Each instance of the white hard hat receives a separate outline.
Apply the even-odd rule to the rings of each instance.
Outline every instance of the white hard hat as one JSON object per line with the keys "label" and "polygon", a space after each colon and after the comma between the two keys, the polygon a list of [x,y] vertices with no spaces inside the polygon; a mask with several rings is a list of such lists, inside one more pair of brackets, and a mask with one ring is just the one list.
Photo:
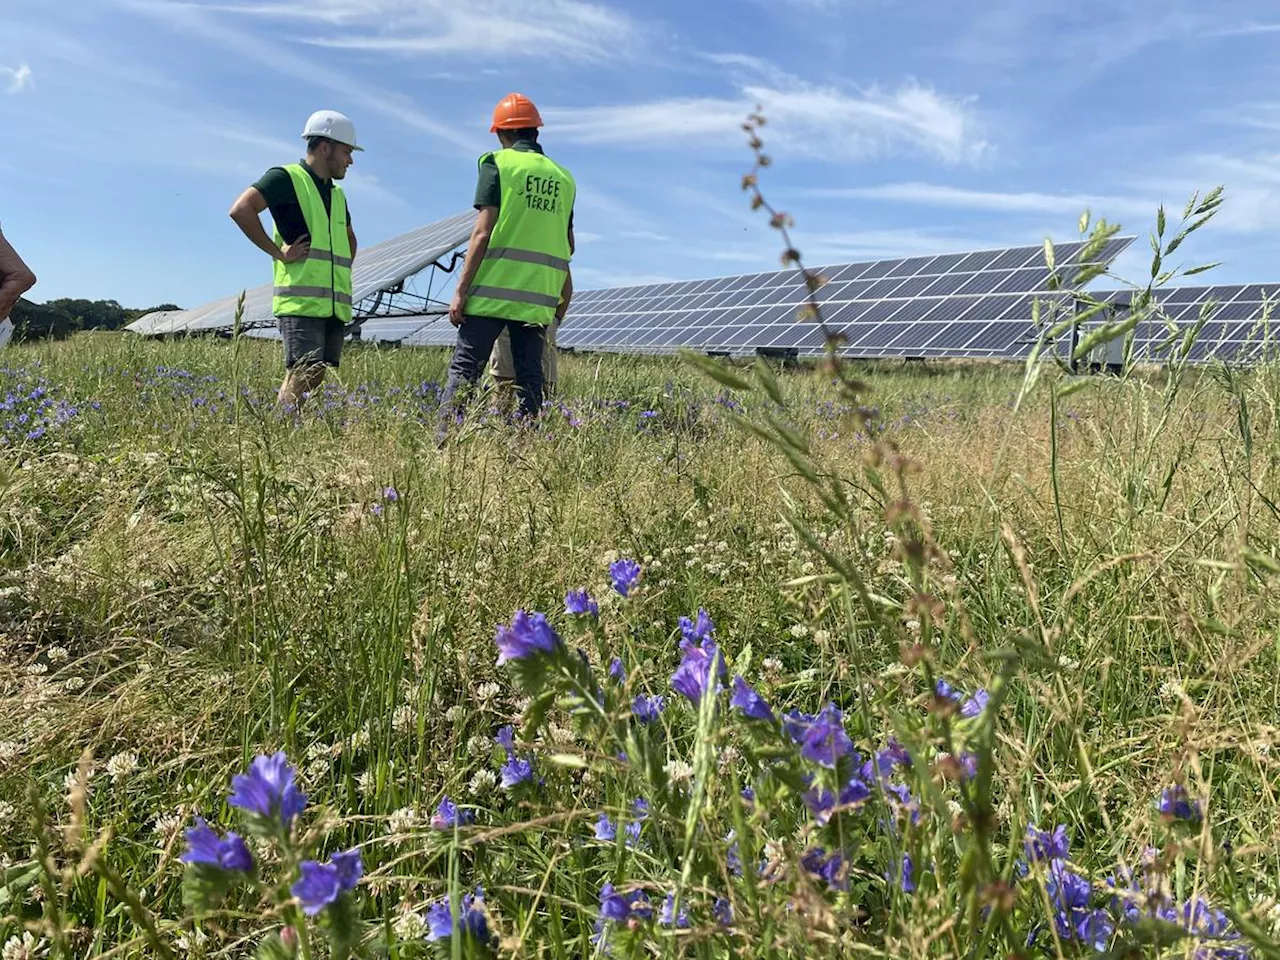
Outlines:
{"label": "white hard hat", "polygon": [[332,110],[321,110],[312,114],[307,121],[302,134],[304,139],[316,136],[324,137],[349,146],[356,150],[364,150],[357,145],[355,127],[351,120],[343,114]]}

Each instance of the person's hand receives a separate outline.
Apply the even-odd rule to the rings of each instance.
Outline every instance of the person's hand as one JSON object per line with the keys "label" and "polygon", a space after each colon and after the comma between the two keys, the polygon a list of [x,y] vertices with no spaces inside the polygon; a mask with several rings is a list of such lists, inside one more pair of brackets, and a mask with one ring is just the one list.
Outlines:
{"label": "person's hand", "polygon": [[466,298],[462,290],[457,290],[453,297],[449,309],[449,318],[451,323],[456,327],[461,326],[464,320],[464,311],[466,302]]}
{"label": "person's hand", "polygon": [[308,257],[310,250],[310,241],[309,236],[304,235],[292,244],[286,245],[281,249],[281,260],[286,263],[293,263]]}

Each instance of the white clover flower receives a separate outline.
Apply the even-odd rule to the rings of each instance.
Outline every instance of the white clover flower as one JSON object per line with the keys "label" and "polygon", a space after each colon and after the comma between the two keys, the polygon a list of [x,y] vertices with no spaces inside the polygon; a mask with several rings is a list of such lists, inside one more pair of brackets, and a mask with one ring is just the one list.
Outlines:
{"label": "white clover flower", "polygon": [[466,744],[466,751],[469,756],[479,759],[487,757],[492,752],[493,741],[489,738],[485,736],[476,734],[469,738]]}
{"label": "white clover flower", "polygon": [[789,632],[793,638],[801,639],[809,635],[809,628],[803,624],[795,624],[789,628]]}
{"label": "white clover flower", "polygon": [[48,665],[43,663],[32,663],[23,668],[23,674],[30,676],[41,676],[48,672]]}
{"label": "white clover flower", "polygon": [[376,777],[372,771],[367,770],[359,774],[356,780],[358,793],[367,798],[372,796],[376,788]]}
{"label": "white clover flower", "polygon": [[183,817],[175,813],[164,813],[156,815],[153,821],[153,832],[163,838],[168,839],[177,833],[183,826],[185,821]]}
{"label": "white clover flower", "polygon": [[0,960],[37,960],[46,956],[47,952],[47,942],[42,938],[37,940],[32,933],[28,931],[19,936],[15,934],[6,941],[0,952]]}
{"label": "white clover flower", "polygon": [[428,927],[422,916],[417,912],[406,910],[399,915],[392,923],[392,929],[397,939],[404,943],[411,943],[423,940],[428,934]]}
{"label": "white clover flower", "polygon": [[1180,699],[1185,696],[1185,692],[1179,681],[1175,680],[1171,680],[1163,682],[1159,689],[1159,695],[1161,699],[1170,700],[1175,700]]}
{"label": "white clover flower", "polygon": [[189,955],[197,951],[206,944],[209,939],[207,935],[197,928],[191,934],[185,933],[179,934],[175,939],[175,946],[184,953]]}
{"label": "white clover flower", "polygon": [[107,761],[106,770],[114,782],[120,782],[126,779],[139,769],[140,763],[137,753],[132,751],[124,751],[113,756]]}
{"label": "white clover flower", "polygon": [[815,564],[811,561],[806,561],[801,567],[802,574],[810,574],[814,572],[815,568]]}
{"label": "white clover flower", "polygon": [[910,619],[904,622],[905,627],[910,633],[917,634],[921,631],[921,622],[917,619]]}
{"label": "white clover flower", "polygon": [[11,803],[0,800],[0,825],[6,824],[13,819],[17,812],[16,807]]}
{"label": "white clover flower", "polygon": [[963,808],[959,802],[953,799],[947,800],[948,809],[953,818],[961,816],[964,812]]}
{"label": "white clover flower", "polygon": [[56,646],[49,648],[46,652],[46,657],[50,663],[60,663],[64,662],[70,658],[70,653],[67,648],[60,646]]}
{"label": "white clover flower", "polygon": [[459,704],[449,707],[445,714],[445,718],[448,722],[456,724],[462,721],[465,717],[465,709]]}
{"label": "white clover flower", "polygon": [[407,705],[402,705],[393,712],[392,723],[393,731],[398,734],[403,734],[408,733],[414,722],[414,712],[413,708]]}
{"label": "white clover flower", "polygon": [[767,657],[762,662],[762,672],[765,677],[775,677],[781,674],[783,665],[780,659],[773,657]]}
{"label": "white clover flower", "polygon": [[702,562],[696,557],[691,557],[685,561],[685,567],[688,569],[696,569]]}
{"label": "white clover flower", "polygon": [[516,716],[523,716],[529,710],[533,703],[533,699],[529,697],[525,697],[518,700],[515,705]]}
{"label": "white clover flower", "polygon": [[411,831],[419,822],[419,814],[413,807],[404,807],[391,814],[388,820],[388,829],[391,834],[402,834]]}
{"label": "white clover flower", "polygon": [[661,559],[654,559],[647,563],[647,565],[651,572],[655,572],[664,569],[665,565]]}
{"label": "white clover flower", "polygon": [[678,782],[691,779],[694,771],[692,765],[686,762],[679,760],[671,760],[664,766],[664,770],[672,782]]}
{"label": "white clover flower", "polygon": [[880,672],[880,676],[884,678],[891,678],[901,676],[910,673],[910,668],[899,661],[894,661],[883,668]]}
{"label": "white clover flower", "polygon": [[476,690],[476,697],[483,702],[487,702],[496,698],[501,694],[502,689],[499,684],[492,682],[487,682],[480,685]]}
{"label": "white clover flower", "polygon": [[814,632],[814,638],[815,642],[821,645],[825,645],[829,643],[831,639],[831,635],[829,631],[823,630],[819,630]]}
{"label": "white clover flower", "polygon": [[368,722],[362,728],[353,734],[350,741],[350,746],[353,751],[358,751],[367,749],[371,741],[371,732]]}
{"label": "white clover flower", "polygon": [[12,741],[0,741],[0,763],[8,762],[17,758],[22,753],[22,748],[19,743]]}
{"label": "white clover flower", "polygon": [[326,756],[330,755],[330,746],[321,742],[313,742],[306,750],[305,755],[307,759],[313,761]]}
{"label": "white clover flower", "polygon": [[552,742],[558,745],[564,745],[573,744],[576,739],[576,734],[572,729],[551,723],[548,727],[548,733]]}
{"label": "white clover flower", "polygon": [[602,557],[603,564],[607,566],[612,564],[618,561],[619,555],[616,550],[611,549],[605,552]]}
{"label": "white clover flower", "polygon": [[329,775],[330,771],[330,763],[328,759],[324,757],[320,757],[310,762],[306,767],[304,773],[304,777],[313,785],[317,784]]}
{"label": "white clover flower", "polygon": [[1060,667],[1069,672],[1077,671],[1080,667],[1080,661],[1065,655],[1060,655],[1057,662]]}
{"label": "white clover flower", "polygon": [[495,789],[498,783],[498,777],[494,772],[488,769],[480,769],[474,774],[467,787],[468,792],[471,796],[478,797],[486,796]]}
{"label": "white clover flower", "polygon": [[87,681],[82,677],[74,676],[65,680],[63,684],[64,690],[70,693],[74,693],[79,691],[85,687]]}

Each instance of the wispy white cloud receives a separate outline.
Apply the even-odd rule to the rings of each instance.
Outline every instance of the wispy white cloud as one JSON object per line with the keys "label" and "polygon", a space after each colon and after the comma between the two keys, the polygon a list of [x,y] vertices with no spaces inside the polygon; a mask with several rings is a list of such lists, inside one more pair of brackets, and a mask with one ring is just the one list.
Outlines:
{"label": "wispy white cloud", "polygon": [[1113,220],[1120,216],[1143,215],[1154,212],[1158,201],[1134,197],[1085,194],[1059,194],[1030,191],[1022,192],[987,191],[961,188],[945,185],[916,182],[905,182],[866,187],[796,190],[797,195],[831,199],[861,199],[996,213],[1056,215],[1073,218],[1088,209],[1098,216],[1105,216]]}
{"label": "wispy white cloud", "polygon": [[270,19],[289,24],[306,24],[314,32],[302,38],[314,45],[412,55],[466,54],[542,60],[602,61],[636,48],[643,31],[631,17],[606,5],[585,0],[544,0],[536,5],[517,0],[469,0],[465,3],[444,0],[251,0],[247,2],[203,5],[202,9],[237,15]]}
{"label": "wispy white cloud", "polygon": [[[322,87],[345,99],[394,119],[405,126],[438,138],[471,155],[479,154],[489,142],[437,120],[420,109],[406,96],[359,80],[326,63],[313,60],[291,51],[277,39],[268,40],[249,31],[226,26],[206,8],[187,3],[170,3],[163,0],[113,0],[121,8],[151,17],[176,30],[188,33],[232,51],[238,57],[251,60],[286,76]],[[260,6],[281,7],[286,5],[273,3]]]}
{"label": "wispy white cloud", "polygon": [[7,74],[6,93],[11,94],[16,94],[30,89],[33,85],[33,74],[29,65],[24,62],[15,67],[0,66],[0,73]]}
{"label": "wispy white cloud", "polygon": [[673,141],[715,148],[741,147],[745,138],[741,126],[748,114],[760,105],[769,122],[765,132],[770,146],[784,149],[788,154],[839,161],[911,152],[931,155],[951,163],[975,162],[989,153],[992,146],[982,137],[973,104],[968,100],[949,98],[922,84],[910,81],[892,90],[875,87],[859,91],[812,85],[792,78],[784,84],[742,84],[737,95],[729,97],[677,97],[632,104],[548,109],[544,115],[560,137],[587,144],[635,143],[635,130],[644,130],[649,141],[667,148]]}

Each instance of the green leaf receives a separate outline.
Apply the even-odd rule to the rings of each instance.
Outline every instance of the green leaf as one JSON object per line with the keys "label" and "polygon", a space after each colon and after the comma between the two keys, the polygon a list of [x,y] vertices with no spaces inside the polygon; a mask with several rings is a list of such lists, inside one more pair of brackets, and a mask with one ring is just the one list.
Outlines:
{"label": "green leaf", "polygon": [[1222,262],[1218,261],[1192,268],[1184,271],[1183,275],[1188,277],[1203,273],[1220,266]]}
{"label": "green leaf", "polygon": [[323,911],[318,925],[325,935],[330,947],[329,954],[330,960],[348,960],[361,940],[364,926],[359,917],[354,898],[350,892],[344,892]]}
{"label": "green leaf", "polygon": [[244,876],[240,873],[221,869],[208,864],[190,864],[184,873],[182,887],[182,897],[184,905],[197,912],[206,912],[217,906],[226,895],[233,884]]}
{"label": "green leaf", "polygon": [[752,385],[748,380],[732,372],[713,358],[703,356],[687,349],[682,349],[679,354],[685,361],[698,368],[701,372],[722,384],[732,389],[747,392],[751,391]]}
{"label": "green leaf", "polygon": [[255,960],[294,960],[295,954],[281,939],[279,933],[273,933],[261,941],[255,953]]}

